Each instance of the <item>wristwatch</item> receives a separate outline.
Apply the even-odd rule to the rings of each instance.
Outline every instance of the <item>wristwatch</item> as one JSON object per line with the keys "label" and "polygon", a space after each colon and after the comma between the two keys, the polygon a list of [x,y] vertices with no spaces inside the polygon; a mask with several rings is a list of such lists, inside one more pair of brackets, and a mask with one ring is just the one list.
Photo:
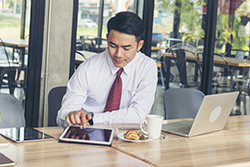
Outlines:
{"label": "wristwatch", "polygon": [[93,125],[93,119],[94,113],[92,112],[88,113],[91,114],[92,117],[91,120],[88,121],[90,125]]}

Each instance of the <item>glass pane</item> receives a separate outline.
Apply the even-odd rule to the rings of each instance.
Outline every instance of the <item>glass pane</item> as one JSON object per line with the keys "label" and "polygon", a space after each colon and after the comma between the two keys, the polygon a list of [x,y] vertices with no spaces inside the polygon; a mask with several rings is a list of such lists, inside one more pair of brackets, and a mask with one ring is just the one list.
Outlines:
{"label": "glass pane", "polygon": [[[25,76],[28,59],[28,43],[30,16],[30,1],[16,0],[8,0],[0,2],[0,33],[1,31],[0,39],[1,37],[0,46],[0,62],[1,70],[5,70],[4,76],[1,76],[2,80],[2,84],[0,86],[2,93],[8,93],[12,94],[17,97],[24,106],[25,96],[24,92],[25,84]],[[23,5],[25,11],[23,11]]]}
{"label": "glass pane", "polygon": [[[99,21],[100,0],[91,0],[93,1],[85,0],[79,0],[78,16],[77,37],[77,50],[82,50],[94,52],[100,52],[106,49],[107,48],[106,44],[107,22],[115,13],[126,10],[131,11],[133,10],[133,6],[134,2],[133,0],[126,0],[128,1],[120,0],[104,0],[104,2],[102,18],[103,25],[98,25]],[[98,26],[102,26],[101,36],[98,36]]]}
{"label": "glass pane", "polygon": [[167,47],[171,47],[173,44],[185,42],[191,45],[196,49],[200,46],[203,46],[204,31],[202,28],[202,5],[203,5],[202,1],[192,0],[188,1],[180,0],[176,1],[162,0],[156,0],[155,5],[154,18],[153,31],[153,35],[152,39],[153,41],[152,45],[157,45]]}
{"label": "glass pane", "polygon": [[[249,69],[248,64],[250,63],[249,58],[249,33],[250,27],[249,23],[250,17],[249,13],[250,5],[250,0],[228,0],[224,1],[220,0],[218,2],[217,21],[216,32],[215,53],[219,54],[224,57],[227,64],[224,68],[220,67],[214,67],[214,75],[214,80],[217,85],[221,87],[216,89],[217,92],[234,91],[240,91],[242,95],[238,97],[236,104],[235,111],[232,112],[232,115],[247,114],[247,110],[249,102]],[[222,84],[226,85],[226,88],[221,86]],[[226,72],[230,70],[230,73]]]}
{"label": "glass pane", "polygon": [[[216,45],[215,49],[216,53],[220,53],[225,55],[229,57],[231,52],[232,56],[236,54],[236,50],[242,50],[249,51],[249,43],[248,45],[249,37],[249,5],[249,1],[247,0],[241,0],[231,1],[229,0],[225,2],[223,1],[219,1],[218,6],[217,24],[216,37]],[[247,57],[248,53],[246,53]]]}
{"label": "glass pane", "polygon": [[90,1],[92,2],[84,0],[80,0],[79,2],[78,15],[78,20],[77,35],[84,35],[88,36],[93,37],[97,36],[98,19],[99,11],[99,0],[94,3],[93,2],[95,1]]}
{"label": "glass pane", "polygon": [[106,25],[107,27],[107,21],[117,13],[123,11],[127,11],[136,12],[132,10],[134,9],[134,0],[104,0],[104,4],[103,21],[103,28],[104,26],[102,33],[102,37],[105,38],[106,38],[107,30]]}
{"label": "glass pane", "polygon": [[[175,48],[184,49],[184,50],[187,60],[185,72],[184,79],[182,77],[179,70],[182,69],[183,73],[184,66],[179,68],[178,66],[173,66],[176,62],[173,60],[171,60],[172,67],[171,65],[170,72],[171,70],[169,81],[172,82],[177,83],[177,87],[184,86],[184,87],[195,86],[199,86],[201,73],[195,74],[196,61],[198,52],[203,51],[204,35],[204,30],[202,24],[203,16],[203,1],[195,0],[188,0],[190,1],[182,0],[171,1],[169,0],[155,0],[154,20],[153,24],[152,45],[153,47],[151,57],[155,59],[158,63],[162,63],[161,67],[162,73],[166,72],[166,64],[162,62],[162,57],[159,61],[160,53],[165,52],[172,54],[171,50]],[[160,83],[165,87],[164,82],[165,81],[164,77],[160,75],[159,78],[162,79]],[[192,57],[191,60],[187,57]],[[181,81],[182,79],[186,82]]]}

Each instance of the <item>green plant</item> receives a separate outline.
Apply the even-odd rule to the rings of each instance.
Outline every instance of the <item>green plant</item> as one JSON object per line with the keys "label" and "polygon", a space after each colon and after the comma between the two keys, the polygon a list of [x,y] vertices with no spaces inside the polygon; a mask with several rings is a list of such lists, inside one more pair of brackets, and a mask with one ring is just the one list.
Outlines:
{"label": "green plant", "polygon": [[227,13],[219,13],[217,16],[216,36],[215,51],[217,53],[225,53],[226,51],[226,43],[231,44],[232,48],[232,49],[249,50],[249,46],[247,44],[247,40],[250,38],[246,35],[245,30],[245,26],[248,21],[242,20],[248,18],[246,17],[245,17],[249,10],[249,8],[245,2],[243,2],[243,3],[238,10],[236,10],[234,15],[230,15]]}
{"label": "green plant", "polygon": [[[180,34],[179,38],[184,39],[182,40],[195,44],[193,45],[198,45],[198,41],[202,40],[204,37],[204,31],[201,26],[202,24],[202,14],[200,10],[203,6],[204,4],[203,0],[196,0],[198,1],[190,0],[178,0],[174,1],[168,0],[157,0],[157,5],[167,11],[170,11],[174,16],[174,12],[176,12],[180,14],[180,19],[178,23],[178,19],[175,19],[174,24],[178,25],[178,31]],[[172,25],[170,32],[174,30]],[[182,28],[185,28],[185,32],[182,32]]]}

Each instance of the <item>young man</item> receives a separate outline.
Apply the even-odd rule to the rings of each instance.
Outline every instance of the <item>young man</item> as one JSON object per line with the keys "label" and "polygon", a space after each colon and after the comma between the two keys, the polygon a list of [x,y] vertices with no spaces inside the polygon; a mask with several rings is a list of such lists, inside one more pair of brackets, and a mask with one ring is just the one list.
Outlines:
{"label": "young man", "polygon": [[[142,38],[145,32],[145,28],[141,19],[135,14],[131,12],[120,12],[108,21],[108,33],[106,36],[109,49],[90,58],[80,65],[69,81],[67,87],[67,92],[63,98],[62,102],[62,106],[57,115],[57,124],[64,127],[73,124],[85,127],[90,124],[132,123],[138,123],[148,115],[154,102],[157,80],[157,67],[155,61],[140,52],[144,42]],[[113,110],[106,108],[106,102],[109,103],[109,92],[117,76],[120,80],[122,90],[118,109]],[[117,71],[121,71],[120,77],[118,76]],[[120,99],[117,96],[115,100]]]}

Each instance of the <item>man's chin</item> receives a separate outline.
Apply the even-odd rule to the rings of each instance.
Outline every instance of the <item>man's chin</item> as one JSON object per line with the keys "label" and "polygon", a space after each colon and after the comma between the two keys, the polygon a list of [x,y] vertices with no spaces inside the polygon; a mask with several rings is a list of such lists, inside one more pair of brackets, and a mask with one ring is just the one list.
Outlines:
{"label": "man's chin", "polygon": [[120,63],[119,63],[115,61],[113,61],[113,64],[117,67],[121,68],[125,66],[126,66],[127,62],[126,64],[124,61]]}
{"label": "man's chin", "polygon": [[122,68],[126,65],[122,64],[116,64],[118,63],[114,64],[115,66],[119,68]]}

